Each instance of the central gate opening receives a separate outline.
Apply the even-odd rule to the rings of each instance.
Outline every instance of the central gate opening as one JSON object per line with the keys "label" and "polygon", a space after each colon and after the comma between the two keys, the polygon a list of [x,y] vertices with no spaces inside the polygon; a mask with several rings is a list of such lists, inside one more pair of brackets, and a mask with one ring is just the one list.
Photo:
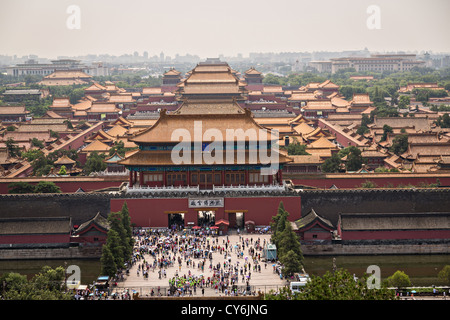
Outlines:
{"label": "central gate opening", "polygon": [[244,227],[244,222],[245,224],[244,217],[244,212],[240,211],[235,211],[233,212],[228,212],[229,228],[238,228],[242,230]]}
{"label": "central gate opening", "polygon": [[185,222],[185,213],[169,213],[168,216],[168,225],[169,229],[174,230],[181,230],[184,228]]}
{"label": "central gate opening", "polygon": [[209,227],[214,226],[215,222],[215,211],[209,210],[209,211],[199,210],[197,216],[197,225],[203,227]]}

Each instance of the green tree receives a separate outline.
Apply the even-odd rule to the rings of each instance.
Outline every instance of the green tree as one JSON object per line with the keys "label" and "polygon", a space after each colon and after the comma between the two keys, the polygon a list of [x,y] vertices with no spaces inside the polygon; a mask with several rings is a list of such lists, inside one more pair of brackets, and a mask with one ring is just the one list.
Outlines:
{"label": "green tree", "polygon": [[41,152],[35,154],[36,157],[34,159],[31,163],[31,165],[33,169],[33,175],[40,176],[48,175],[53,167],[53,163],[47,158],[45,154],[41,151]]}
{"label": "green tree", "polygon": [[43,99],[38,101],[32,100],[25,101],[25,105],[27,110],[31,112],[31,114],[35,117],[42,117],[48,110],[50,105],[52,105],[52,99],[51,97],[47,97]]}
{"label": "green tree", "polygon": [[35,193],[35,188],[32,184],[25,182],[13,182],[8,185],[8,193],[13,194],[20,194]]}
{"label": "green tree", "polygon": [[361,169],[362,165],[364,162],[361,154],[361,150],[354,146],[351,146],[339,151],[339,154],[347,154],[347,158],[346,165],[348,171],[356,171],[360,169]]}
{"label": "green tree", "polygon": [[410,98],[407,96],[400,96],[398,106],[401,109],[405,109],[409,107],[410,103]]}
{"label": "green tree", "polygon": [[88,175],[93,172],[105,171],[107,165],[104,161],[105,157],[102,153],[100,156],[97,152],[92,152],[87,158],[87,160],[84,167],[84,171],[86,175]]}
{"label": "green tree", "polygon": [[10,156],[11,157],[16,157],[20,156],[20,148],[13,138],[8,138],[5,143],[7,149]]}
{"label": "green tree", "polygon": [[385,124],[383,127],[383,134],[381,140],[380,138],[380,142],[386,141],[388,134],[393,132],[392,126],[391,128],[389,125]]}
{"label": "green tree", "polygon": [[289,221],[282,219],[280,222],[284,220],[285,225],[283,230],[278,236],[277,243],[277,253],[280,262],[283,266],[283,274],[288,276],[292,276],[293,274],[302,270],[303,258],[300,242],[298,236],[292,229],[291,224]]}
{"label": "green tree", "polygon": [[102,248],[102,253],[100,261],[101,261],[101,272],[103,275],[107,275],[111,277],[115,276],[115,275],[117,271],[117,267],[115,262],[114,257],[108,245],[104,244]]}
{"label": "green tree", "polygon": [[279,260],[283,267],[282,268],[282,273],[286,276],[292,276],[296,273],[300,272],[301,271],[303,267],[302,260],[302,256],[297,254],[297,253],[292,250],[289,251],[279,257]]}
{"label": "green tree", "polygon": [[81,98],[84,97],[84,88],[74,88],[69,94],[69,99],[71,104],[75,104],[78,103]]}
{"label": "green tree", "polygon": [[272,220],[270,224],[272,232],[271,240],[277,247],[278,241],[278,235],[283,231],[285,226],[285,222],[289,213],[284,209],[284,205],[282,201],[281,200],[279,206],[277,210],[277,215],[272,217]]}
{"label": "green tree", "polygon": [[44,148],[44,144],[43,141],[36,139],[38,138],[33,138],[31,141],[31,145],[40,148],[38,149],[42,149]]}
{"label": "green tree", "polygon": [[368,188],[375,188],[378,186],[375,183],[369,180],[366,180],[365,182],[361,184],[361,188],[367,189]]}
{"label": "green tree", "polygon": [[290,143],[287,148],[288,154],[289,155],[308,155],[310,154],[306,152],[306,145],[302,145],[297,141],[293,142],[295,143]]}
{"label": "green tree", "polygon": [[367,114],[363,114],[361,120],[361,124],[357,131],[358,134],[361,135],[370,131],[368,127],[372,122],[373,124],[374,119],[368,116]]}
{"label": "green tree", "polygon": [[40,156],[40,155],[44,153],[41,150],[37,149],[31,149],[27,151],[23,151],[21,154],[21,157],[25,159],[30,163]]}
{"label": "green tree", "polygon": [[47,155],[47,159],[53,164],[53,163],[64,155],[71,159],[75,161],[78,161],[78,153],[76,149],[67,149],[69,150],[64,149],[61,149],[51,152]]}
{"label": "green tree", "polygon": [[22,275],[18,273],[11,272],[5,274],[0,277],[0,295],[2,299],[7,300],[22,300],[27,296],[26,292],[31,292],[31,286],[28,282],[26,275]]}
{"label": "green tree", "polygon": [[63,165],[62,165],[58,173],[60,175],[67,175],[67,171],[65,166]]}
{"label": "green tree", "polygon": [[339,92],[344,96],[346,100],[351,100],[354,94],[362,93],[366,93],[366,89],[362,86],[358,85],[344,85],[339,88]]}
{"label": "green tree", "polygon": [[50,181],[39,181],[39,182],[35,187],[35,193],[61,193],[61,191],[60,189],[54,182]]}
{"label": "green tree", "polygon": [[398,288],[402,288],[411,286],[411,282],[409,276],[402,271],[397,270],[392,276],[388,277],[387,282],[389,286]]}
{"label": "green tree", "polygon": [[309,280],[300,292],[292,293],[288,287],[281,289],[279,294],[274,294],[271,292],[265,296],[266,300],[394,300],[398,299],[395,295],[395,291],[390,290],[383,286],[378,289],[374,288],[369,288],[367,284],[368,275],[366,274],[357,280],[346,270],[340,269],[333,272],[328,271],[322,276],[311,275],[310,282]]}
{"label": "green tree", "polygon": [[129,245],[127,253],[127,258],[131,257],[132,253],[132,249],[134,245],[134,240],[132,234],[131,218],[130,217],[127,203],[125,201],[124,203],[121,210],[122,221],[126,236],[129,242]]}
{"label": "green tree", "polygon": [[379,105],[375,110],[371,111],[371,117],[374,118],[375,116],[378,117],[398,117],[399,115],[398,109],[396,108],[385,105]]}
{"label": "green tree", "polygon": [[50,130],[50,136],[54,138],[59,139],[59,133],[52,130]]}
{"label": "green tree", "polygon": [[109,155],[112,156],[116,151],[119,155],[124,156],[126,152],[127,151],[131,148],[125,148],[124,146],[124,142],[122,141],[117,141],[119,142],[114,142],[113,146],[111,147],[109,151]]}
{"label": "green tree", "polygon": [[74,128],[72,123],[69,119],[65,119],[63,123],[67,125],[68,129],[72,129]]}
{"label": "green tree", "polygon": [[364,135],[366,133],[370,131],[371,130],[367,127],[365,126],[361,126],[357,129],[356,133],[360,135]]}
{"label": "green tree", "polygon": [[446,265],[438,274],[439,279],[440,279],[447,284],[445,285],[450,285],[450,265]]}
{"label": "green tree", "polygon": [[277,76],[270,73],[266,75],[265,76],[262,83],[267,84],[284,85],[286,81],[285,81],[284,77]]}
{"label": "green tree", "polygon": [[363,126],[368,127],[369,125],[369,124],[373,123],[374,119],[367,115],[368,114],[363,114],[361,120],[361,126]]}
{"label": "green tree", "polygon": [[441,116],[439,116],[435,122],[437,126],[441,127],[442,128],[450,128],[450,115],[447,113],[446,113]]}
{"label": "green tree", "polygon": [[125,261],[124,256],[125,258],[125,250],[122,239],[121,238],[119,234],[115,229],[111,228],[108,232],[107,237],[107,241],[105,245],[109,250],[113,258],[116,269],[117,272],[117,268],[122,268],[124,265]]}
{"label": "green tree", "polygon": [[399,135],[394,138],[392,145],[389,149],[392,152],[397,155],[401,155],[402,154],[408,150],[408,135],[406,134],[401,134],[403,135]]}
{"label": "green tree", "polygon": [[338,154],[336,153],[329,158],[325,160],[321,167],[321,169],[323,172],[332,173],[339,172],[341,167],[342,161]]}
{"label": "green tree", "polygon": [[102,250],[101,264],[102,266],[102,272],[107,275],[112,276],[116,273],[118,269],[123,268],[125,262],[129,261],[132,255],[134,242],[132,235],[132,230],[128,208],[127,204],[125,201],[120,212],[113,212],[109,214],[108,219],[110,226],[107,237],[107,241]]}
{"label": "green tree", "polygon": [[68,300],[73,298],[72,294],[66,291],[64,280],[65,280],[65,269],[61,267],[52,268],[48,266],[44,266],[41,271],[28,281],[26,277],[16,273],[10,273],[3,275],[0,279],[0,284],[2,287],[2,298],[6,300]]}
{"label": "green tree", "polygon": [[275,217],[273,215],[270,225],[273,232],[271,238],[272,243],[276,244],[277,250],[277,255],[279,260],[283,265],[283,274],[287,275],[291,275],[296,272],[300,271],[302,267],[303,257],[298,237],[292,229],[291,224],[288,220],[289,213],[285,210],[283,202],[281,200]]}
{"label": "green tree", "polygon": [[378,289],[374,288],[369,288],[367,284],[368,275],[366,274],[362,277],[356,280],[347,270],[339,269],[334,272],[327,271],[323,276],[319,276],[311,275],[310,280],[299,293],[293,293],[287,288],[281,291],[279,295],[269,293],[264,297],[268,300],[396,300],[395,292],[383,286]]}
{"label": "green tree", "polygon": [[375,106],[381,106],[385,105],[385,97],[389,95],[388,94],[382,87],[378,86],[375,86],[369,90],[368,91],[372,101],[373,101]]}
{"label": "green tree", "polygon": [[[120,247],[116,252],[111,246],[109,247],[114,256],[116,260],[116,264],[118,268],[122,267],[124,262],[129,260],[131,256],[133,247],[132,240],[130,228],[125,226],[129,226],[129,221],[127,218],[128,214],[125,214],[126,209],[125,211],[126,205],[125,208],[123,206],[122,211],[116,212],[111,212],[108,217],[109,222],[111,227],[110,231],[113,230],[117,233],[120,241],[118,244],[114,242],[114,245]],[[109,238],[109,231],[108,233],[108,240]],[[127,219],[128,221],[123,222]]]}

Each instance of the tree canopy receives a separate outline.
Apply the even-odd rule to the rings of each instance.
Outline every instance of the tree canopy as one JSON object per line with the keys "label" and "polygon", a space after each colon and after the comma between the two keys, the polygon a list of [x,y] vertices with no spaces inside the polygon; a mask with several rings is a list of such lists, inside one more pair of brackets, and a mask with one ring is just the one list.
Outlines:
{"label": "tree canopy", "polygon": [[289,144],[287,148],[288,154],[289,155],[309,155],[308,151],[307,153],[306,150],[306,145],[301,145],[296,139],[294,142]]}
{"label": "tree canopy", "polygon": [[366,274],[362,277],[356,280],[346,269],[339,269],[334,272],[327,271],[323,276],[317,276],[313,275],[300,292],[291,292],[289,288],[284,288],[277,294],[272,292],[265,296],[267,300],[393,300],[397,299],[394,291],[388,289],[384,286],[378,289],[369,287],[367,283],[368,275]]}
{"label": "tree canopy", "polygon": [[399,135],[394,138],[392,145],[389,149],[389,151],[390,151],[397,155],[400,155],[407,151],[408,147],[408,135],[406,134],[401,134],[403,135]]}
{"label": "tree canopy", "polygon": [[398,270],[392,276],[388,277],[387,282],[389,286],[398,288],[402,288],[411,286],[411,282],[409,277],[405,272]]}
{"label": "tree canopy", "polygon": [[438,274],[439,279],[440,279],[446,283],[448,285],[450,285],[450,265],[446,265]]}
{"label": "tree canopy", "polygon": [[340,156],[336,153],[329,158],[325,160],[321,167],[322,172],[333,173],[340,171],[342,162]]}
{"label": "tree canopy", "polygon": [[132,254],[134,241],[132,237],[132,230],[127,203],[125,201],[120,212],[111,212],[108,217],[108,221],[110,225],[107,237],[107,241],[105,245],[104,244],[102,250],[101,265],[102,273],[105,275],[114,276],[118,269],[123,268],[125,263],[130,259]]}
{"label": "tree canopy", "polygon": [[69,300],[73,298],[72,294],[66,290],[64,281],[65,277],[65,269],[61,266],[54,269],[48,266],[44,266],[40,273],[36,274],[32,279],[28,280],[26,276],[18,273],[9,273],[3,274],[0,278],[0,298],[6,300]]}
{"label": "tree canopy", "polygon": [[435,120],[436,125],[442,128],[450,128],[450,115],[447,113],[446,113],[441,116],[440,115],[436,121]]}
{"label": "tree canopy", "polygon": [[38,184],[34,185],[27,182],[15,182],[8,184],[9,191],[7,191],[11,194],[16,194],[39,193],[61,193],[61,191],[59,187],[53,182],[49,181],[40,181]]}
{"label": "tree canopy", "polygon": [[347,171],[356,171],[360,169],[361,169],[362,165],[364,162],[363,158],[361,154],[361,150],[354,146],[349,146],[339,151],[338,155],[342,158],[346,156],[347,157],[346,162],[346,167]]}
{"label": "tree canopy", "polygon": [[276,216],[272,217],[271,228],[273,231],[271,238],[272,242],[276,245],[278,259],[283,266],[283,274],[287,276],[291,276],[295,273],[301,271],[303,266],[303,256],[299,239],[297,234],[292,229],[291,224],[288,219],[289,214],[284,207],[283,202],[280,202]]}
{"label": "tree canopy", "polygon": [[105,170],[107,166],[105,162],[104,163],[105,155],[103,154],[99,154],[96,152],[92,152],[87,158],[87,160],[84,167],[84,171],[86,175],[88,175],[93,172],[97,172]]}

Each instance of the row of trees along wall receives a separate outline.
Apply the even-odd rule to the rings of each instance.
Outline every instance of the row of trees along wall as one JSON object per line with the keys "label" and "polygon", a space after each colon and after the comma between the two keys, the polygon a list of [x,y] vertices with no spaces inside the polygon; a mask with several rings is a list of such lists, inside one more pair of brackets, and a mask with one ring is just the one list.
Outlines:
{"label": "row of trees along wall", "polygon": [[282,201],[281,201],[278,208],[277,215],[272,217],[271,228],[273,232],[270,240],[276,245],[278,259],[283,266],[283,276],[291,276],[295,273],[301,272],[303,268],[303,256],[298,236],[296,234],[292,229],[291,225],[288,219],[289,214],[285,209]]}
{"label": "row of trees along wall", "polygon": [[101,266],[102,274],[113,277],[121,270],[125,267],[125,263],[130,263],[133,251],[134,241],[133,237],[130,217],[127,205],[125,201],[120,212],[111,212],[108,216],[108,221],[110,225],[110,228],[107,235],[107,241],[102,249]]}

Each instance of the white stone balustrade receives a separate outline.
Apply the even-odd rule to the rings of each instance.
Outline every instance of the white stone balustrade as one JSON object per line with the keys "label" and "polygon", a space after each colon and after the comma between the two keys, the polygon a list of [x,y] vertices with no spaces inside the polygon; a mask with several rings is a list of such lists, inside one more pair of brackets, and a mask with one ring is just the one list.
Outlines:
{"label": "white stone balustrade", "polygon": [[128,184],[126,187],[126,193],[136,193],[159,192],[211,192],[209,191],[218,192],[227,192],[236,191],[240,192],[257,191],[263,191],[278,192],[286,190],[286,184],[284,183],[281,185],[271,185],[273,184],[265,185],[243,185],[217,186],[213,185],[211,189],[200,189],[200,186],[160,186],[162,187],[143,186],[135,185],[130,188]]}

